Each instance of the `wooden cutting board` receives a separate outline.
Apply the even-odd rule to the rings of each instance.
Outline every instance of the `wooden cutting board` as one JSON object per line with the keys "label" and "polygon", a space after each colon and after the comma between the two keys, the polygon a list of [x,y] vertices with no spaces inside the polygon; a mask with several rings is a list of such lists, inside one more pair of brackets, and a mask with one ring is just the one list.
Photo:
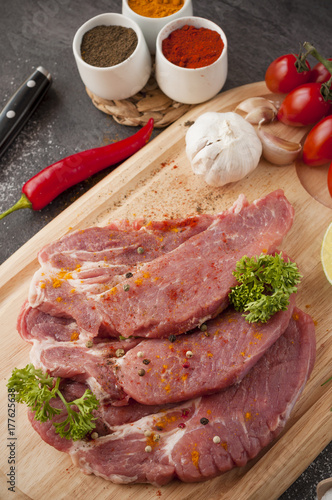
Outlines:
{"label": "wooden cutting board", "polygon": [[[190,123],[206,111],[232,111],[238,103],[248,97],[268,94],[265,84],[261,82],[224,92],[212,100],[194,108],[149,143],[140,151],[107,176],[46,226],[0,267],[0,317],[2,344],[1,383],[1,466],[0,499],[10,498],[43,500],[47,497],[53,500],[78,498],[82,500],[103,499],[121,500],[174,499],[207,500],[228,499],[247,500],[252,499],[269,500],[278,498],[331,440],[332,428],[330,408],[332,404],[332,384],[320,385],[331,375],[332,343],[331,333],[332,317],[332,287],[325,278],[320,261],[320,249],[323,235],[332,218],[327,191],[321,195],[328,201],[324,205],[312,197],[303,187],[298,177],[295,165],[277,167],[263,160],[255,171],[241,181],[225,187],[211,188],[200,178],[194,175],[185,154],[185,135]],[[9,421],[6,383],[14,367],[24,367],[29,361],[29,347],[17,334],[15,326],[20,307],[27,296],[30,280],[38,265],[36,255],[42,246],[74,229],[82,229],[92,225],[104,225],[111,220],[122,218],[162,219],[202,213],[216,213],[229,207],[240,193],[245,193],[250,202],[278,188],[282,188],[295,209],[294,225],[282,244],[282,249],[296,260],[304,277],[299,287],[297,298],[298,305],[313,316],[317,330],[317,360],[313,373],[293,411],[284,431],[276,441],[245,467],[231,471],[213,480],[196,484],[183,484],[177,481],[160,488],[149,485],[116,485],[95,476],[86,476],[73,466],[69,457],[44,443],[31,428],[23,405],[15,404],[15,416]],[[270,126],[286,139],[300,140],[307,129],[289,128],[278,123]],[[8,491],[7,475],[10,471],[10,458],[15,459],[15,495]],[[326,189],[323,182],[321,190]]]}

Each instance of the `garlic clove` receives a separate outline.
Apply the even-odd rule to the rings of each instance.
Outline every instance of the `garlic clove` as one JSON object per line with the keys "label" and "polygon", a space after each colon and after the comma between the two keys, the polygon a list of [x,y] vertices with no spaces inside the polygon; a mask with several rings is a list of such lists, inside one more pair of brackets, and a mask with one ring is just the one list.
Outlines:
{"label": "garlic clove", "polygon": [[277,165],[287,165],[292,163],[296,159],[299,154],[301,150],[301,144],[289,141],[274,135],[259,128],[257,131],[257,134],[260,139],[262,143],[262,153],[264,158],[270,162]]}
{"label": "garlic clove", "polygon": [[245,117],[246,120],[252,124],[255,125],[266,123],[271,123],[274,119],[277,113],[277,112],[273,110],[274,109],[268,107],[258,106],[258,107],[249,112]]}
{"label": "garlic clove", "polygon": [[261,97],[252,97],[254,98],[249,98],[241,102],[235,109],[235,111],[240,110],[249,113],[258,107],[263,107],[272,109],[275,113],[276,115],[277,113],[277,109],[273,102],[265,98]]}

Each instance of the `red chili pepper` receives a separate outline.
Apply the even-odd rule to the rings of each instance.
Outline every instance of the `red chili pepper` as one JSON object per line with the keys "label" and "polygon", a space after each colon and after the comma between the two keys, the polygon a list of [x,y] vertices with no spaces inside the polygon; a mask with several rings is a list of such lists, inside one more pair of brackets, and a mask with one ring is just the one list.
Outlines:
{"label": "red chili pepper", "polygon": [[0,215],[0,220],[12,212],[19,209],[28,208],[35,210],[40,210],[46,206],[60,194],[70,187],[88,178],[94,174],[129,157],[143,147],[149,140],[153,130],[154,122],[153,118],[150,118],[146,125],[133,135],[116,143],[84,151],[67,157],[43,169],[24,184],[22,188],[22,197],[15,205]]}

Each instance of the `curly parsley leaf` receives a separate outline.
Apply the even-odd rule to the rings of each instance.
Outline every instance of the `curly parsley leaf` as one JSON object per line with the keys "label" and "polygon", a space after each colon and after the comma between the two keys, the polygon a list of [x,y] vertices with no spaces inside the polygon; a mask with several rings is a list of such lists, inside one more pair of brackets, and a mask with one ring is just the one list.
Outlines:
{"label": "curly parsley leaf", "polygon": [[15,390],[15,398],[17,402],[26,404],[35,414],[35,419],[41,422],[45,422],[52,419],[55,415],[59,415],[64,411],[54,407],[49,402],[54,398],[59,397],[64,404],[67,417],[63,422],[53,422],[57,433],[63,438],[77,440],[81,439],[89,432],[95,428],[93,410],[98,408],[99,402],[90,390],[86,390],[82,397],[71,402],[67,402],[59,389],[60,378],[55,379],[47,374],[43,373],[41,369],[36,369],[31,363],[22,369],[14,369],[7,385],[8,389]]}
{"label": "curly parsley leaf", "polygon": [[282,253],[273,255],[265,254],[251,258],[244,256],[237,262],[235,271],[233,273],[239,284],[232,288],[229,294],[230,302],[236,310],[245,312],[247,322],[265,322],[278,311],[282,310],[286,310],[289,304],[289,298],[292,293],[296,293],[297,289],[296,285],[300,282],[301,276],[295,263],[290,261],[286,262],[282,257]]}
{"label": "curly parsley leaf", "polygon": [[[59,394],[66,407],[68,415],[64,421],[55,423],[54,424],[56,431],[59,435],[68,439],[79,440],[81,439],[95,428],[94,420],[96,419],[91,412],[98,407],[98,401],[94,394],[88,389],[87,389],[81,398],[79,398],[69,403],[65,402],[63,396]],[[78,411],[76,411],[71,407],[77,407]]]}

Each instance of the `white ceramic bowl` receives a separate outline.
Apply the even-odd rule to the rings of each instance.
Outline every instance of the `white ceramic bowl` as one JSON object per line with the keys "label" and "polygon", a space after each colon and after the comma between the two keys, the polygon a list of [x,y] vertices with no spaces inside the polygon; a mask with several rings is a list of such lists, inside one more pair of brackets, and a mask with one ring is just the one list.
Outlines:
{"label": "white ceramic bowl", "polygon": [[138,14],[131,9],[128,4],[128,0],[122,0],[122,13],[128,17],[134,20],[140,27],[146,40],[149,49],[151,54],[155,54],[156,50],[156,40],[159,32],[166,24],[175,19],[186,16],[192,16],[193,14],[192,0],[185,0],[184,4],[180,10],[169,16],[160,18],[152,18],[143,16]]}
{"label": "white ceramic bowl", "polygon": [[[132,20],[121,14],[113,13],[104,13],[90,19],[79,28],[74,37],[73,44],[73,51],[79,73],[84,84],[88,89],[101,98],[108,100],[118,100],[125,99],[139,92],[146,85],[151,73],[151,56],[142,32],[138,25]],[[136,32],[138,39],[138,43],[134,52],[124,61],[114,66],[106,67],[96,67],[89,64],[84,61],[81,56],[81,44],[83,36],[86,32],[99,25],[116,25],[131,28]]]}
{"label": "white ceramic bowl", "polygon": [[[227,77],[228,68],[227,45],[227,40],[226,36],[221,28],[210,20],[198,17],[185,17],[173,21],[169,23],[162,29],[158,35],[156,43],[156,61],[155,76],[158,83],[159,87],[167,96],[176,101],[187,104],[197,104],[208,100],[215,96],[223,87]],[[182,27],[187,24],[195,26],[197,29],[201,27],[216,31],[220,34],[224,44],[224,48],[219,58],[211,65],[200,68],[185,68],[176,65],[167,60],[162,51],[162,41],[169,36],[171,32]]]}

